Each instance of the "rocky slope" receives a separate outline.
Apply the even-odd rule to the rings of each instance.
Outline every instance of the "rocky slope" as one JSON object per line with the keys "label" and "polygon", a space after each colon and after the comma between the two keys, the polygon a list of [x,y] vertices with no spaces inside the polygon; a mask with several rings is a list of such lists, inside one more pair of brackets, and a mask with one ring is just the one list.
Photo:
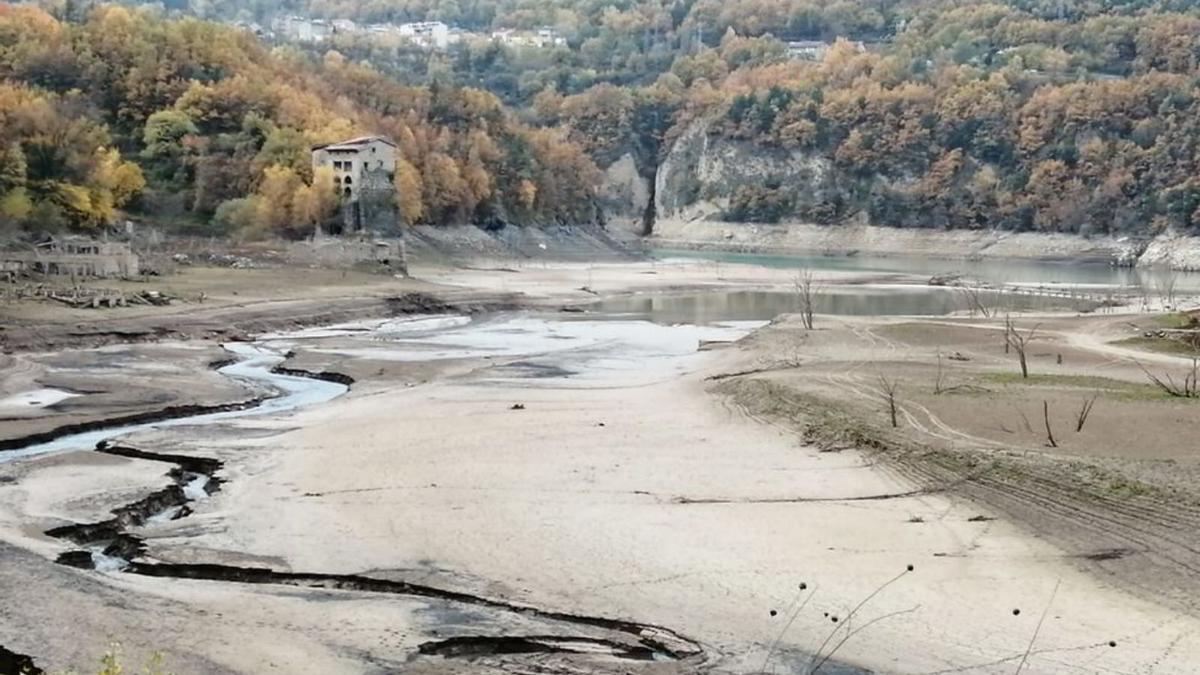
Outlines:
{"label": "rocky slope", "polygon": [[[872,223],[861,203],[871,186],[839,172],[829,159],[819,154],[766,146],[717,134],[710,119],[693,122],[676,140],[662,158],[653,185],[636,173],[629,157],[608,167],[604,188],[604,202],[614,230],[633,236],[645,228],[639,217],[651,197],[655,202],[650,244],[659,247],[705,248],[765,253],[818,252],[829,254],[923,255],[937,257],[1037,258],[1103,261],[1124,265],[1167,266],[1190,270],[1200,270],[1200,238],[1165,233],[1154,237],[1085,236],[1059,233],[1015,232],[990,229],[935,229],[882,227]],[[758,189],[777,185],[779,193],[787,193],[786,214],[775,224],[734,222],[728,217],[739,191]]]}

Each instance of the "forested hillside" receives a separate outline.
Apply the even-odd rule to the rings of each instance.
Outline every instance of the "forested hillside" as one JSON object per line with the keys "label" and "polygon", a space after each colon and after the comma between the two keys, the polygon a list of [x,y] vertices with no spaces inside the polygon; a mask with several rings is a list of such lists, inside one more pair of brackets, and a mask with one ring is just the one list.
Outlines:
{"label": "forested hillside", "polygon": [[[800,0],[640,0],[562,3],[545,0],[377,0],[373,2],[311,0],[291,4],[288,10],[371,21],[439,19],[466,27],[555,27],[569,43],[553,49],[513,49],[490,43],[465,43],[442,53],[345,37],[332,41],[338,51],[413,83],[440,81],[487,88],[540,126],[564,125],[602,167],[628,151],[648,183],[683,131],[699,123],[710,140],[755,147],[819,169],[811,180],[797,180],[792,167],[764,163],[752,181],[710,176],[668,196],[675,202],[709,201],[729,220],[770,221],[789,218],[833,224],[854,216],[884,225],[1145,234],[1168,228],[1200,229],[1197,131],[1200,124],[1200,6],[1190,0],[882,0],[871,2]],[[826,40],[832,47],[816,62],[788,58],[786,40]],[[270,16],[268,7],[212,0],[203,6],[212,14]]]}
{"label": "forested hillside", "polygon": [[[6,140],[0,183],[5,224],[90,226],[107,221],[118,208],[212,224],[215,231],[303,233],[329,211],[333,197],[311,187],[306,147],[364,131],[396,137],[404,159],[397,176],[406,223],[529,223],[594,221],[599,168],[629,155],[650,192],[674,208],[703,203],[711,217],[765,223],[787,219],[833,224],[856,218],[883,225],[1144,234],[1165,230],[1200,231],[1200,7],[1192,0],[878,0],[874,2],[807,0],[641,0],[564,2],[547,0],[171,0],[161,9],[100,7],[89,10],[58,0],[45,12],[23,7],[0,9],[1,130]],[[475,38],[437,50],[347,33],[316,44],[264,43],[243,31],[193,19],[263,21],[288,13],[371,22],[441,20],[485,38],[489,29],[552,26],[567,44],[531,49]],[[716,151],[747,159],[743,175],[718,170],[665,182],[658,169],[669,162],[678,175]],[[818,40],[829,45],[815,61],[787,53],[790,40]]]}
{"label": "forested hillside", "polygon": [[191,19],[169,20],[119,6],[95,7],[81,24],[63,21],[35,7],[0,5],[0,199],[0,227],[41,230],[90,229],[113,221],[117,207],[216,233],[306,235],[337,206],[332,181],[312,180],[309,147],[366,133],[383,133],[395,139],[403,155],[396,175],[405,222],[589,221],[595,218],[592,196],[596,169],[580,148],[556,132],[522,125],[488,92],[466,88],[406,86],[332,52],[318,59],[286,47],[273,49],[241,30]]}

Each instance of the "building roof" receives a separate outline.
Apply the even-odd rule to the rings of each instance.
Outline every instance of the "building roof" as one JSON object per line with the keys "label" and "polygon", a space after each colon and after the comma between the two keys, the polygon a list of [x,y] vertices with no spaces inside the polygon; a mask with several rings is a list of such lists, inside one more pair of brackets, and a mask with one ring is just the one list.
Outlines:
{"label": "building roof", "polygon": [[397,147],[395,143],[386,137],[377,136],[364,136],[330,144],[313,146],[312,150],[357,150],[366,145],[373,142],[381,142],[393,147]]}

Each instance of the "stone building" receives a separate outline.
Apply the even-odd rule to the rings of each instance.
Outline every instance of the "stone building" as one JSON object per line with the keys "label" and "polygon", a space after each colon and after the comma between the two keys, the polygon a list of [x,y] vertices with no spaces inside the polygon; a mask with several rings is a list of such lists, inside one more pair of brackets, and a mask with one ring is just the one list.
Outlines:
{"label": "stone building", "polygon": [[39,244],[30,251],[0,252],[0,271],[17,274],[30,273],[51,276],[100,277],[132,278],[139,275],[139,258],[131,249],[129,243],[100,241],[82,237],[71,237]]}
{"label": "stone building", "polygon": [[343,203],[343,216],[342,223],[344,231],[371,231],[385,233],[395,232],[398,226],[397,196],[394,184],[396,165],[396,144],[382,136],[366,136],[337,143],[314,147],[312,151],[313,170],[324,167],[330,168]]}

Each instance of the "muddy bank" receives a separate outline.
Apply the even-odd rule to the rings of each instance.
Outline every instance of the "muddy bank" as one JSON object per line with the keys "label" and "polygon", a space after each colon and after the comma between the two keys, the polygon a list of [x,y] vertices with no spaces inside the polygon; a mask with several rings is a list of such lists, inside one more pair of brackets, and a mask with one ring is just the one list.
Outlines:
{"label": "muddy bank", "polygon": [[437,294],[413,292],[384,296],[272,300],[249,304],[208,307],[201,305],[188,310],[126,316],[118,314],[97,314],[95,319],[82,322],[13,320],[0,329],[0,349],[7,353],[96,347],[101,345],[178,340],[206,340],[218,342],[245,341],[255,334],[284,331],[364,319],[447,312],[472,313],[517,307],[521,300],[513,295],[455,289]]}
{"label": "muddy bank", "polygon": [[0,440],[0,451],[18,450],[30,446],[50,442],[64,437],[87,432],[118,428],[136,424],[142,424],[179,419],[214,413],[248,410],[261,405],[267,398],[262,396],[229,403],[208,405],[190,404],[179,405],[137,413],[83,422],[60,425],[44,431],[17,437]]}
{"label": "muddy bank", "polygon": [[0,432],[0,451],[54,439],[66,434],[106,428],[134,422],[166,419],[209,411],[236,409],[252,404],[266,392],[257,391],[238,380],[216,373],[213,362],[219,367],[232,363],[227,351],[217,344],[197,343],[113,345],[102,348],[0,356],[0,403]]}
{"label": "muddy bank", "polygon": [[1102,237],[1086,238],[1077,235],[968,230],[943,231],[893,228],[851,224],[824,226],[798,223],[760,224],[669,218],[656,222],[653,237],[646,241],[652,247],[786,255],[815,254],[835,255],[905,256],[954,259],[1020,259],[1079,262],[1100,262],[1133,266],[1149,242],[1128,238]]}
{"label": "muddy bank", "polygon": [[171,484],[140,499],[112,510],[113,518],[93,523],[79,523],[53,528],[45,534],[86,548],[60,553],[57,563],[84,569],[107,569],[140,576],[386,594],[425,598],[515,613],[526,617],[615,633],[619,638],[599,638],[587,635],[507,636],[475,636],[423,643],[417,653],[450,658],[503,654],[543,654],[548,653],[597,655],[595,647],[604,647],[604,656],[634,661],[674,660],[699,664],[705,651],[699,644],[668,629],[654,625],[545,609],[401,580],[376,578],[364,575],[307,573],[217,564],[180,564],[141,561],[147,550],[141,538],[128,532],[167,512],[176,521],[192,514],[189,504],[197,499],[199,489],[207,497],[217,492],[224,480],[217,475],[224,465],[217,459],[148,451],[132,447],[100,445],[95,452],[174,465],[168,473]]}
{"label": "muddy bank", "polygon": [[606,228],[599,226],[556,226],[543,228],[511,226],[490,230],[465,225],[461,226],[417,226],[410,230],[407,245],[410,263],[425,265],[436,262],[464,264],[486,259],[499,260],[579,261],[596,262],[631,261],[643,258],[643,251],[636,241],[624,241],[613,236]]}
{"label": "muddy bank", "polygon": [[[1074,566],[1129,593],[1192,617],[1200,616],[1196,581],[1200,566],[1200,493],[1195,487],[1200,470],[1191,436],[1197,404],[1170,396],[1147,384],[1139,362],[1153,369],[1171,369],[1172,356],[1124,353],[1104,340],[1120,338],[1139,317],[1047,319],[1029,357],[1031,378],[1019,377],[1014,354],[1006,354],[993,320],[862,321],[857,325],[826,325],[818,331],[805,331],[795,320],[780,320],[743,345],[751,353],[774,353],[785,344],[799,344],[794,361],[770,370],[736,372],[717,380],[713,390],[753,413],[794,431],[805,440],[831,452],[858,447],[929,494],[940,493],[964,498],[1058,548]],[[896,427],[889,424],[887,380],[898,382]],[[1091,417],[1084,408],[1092,404],[1102,411]]]}

